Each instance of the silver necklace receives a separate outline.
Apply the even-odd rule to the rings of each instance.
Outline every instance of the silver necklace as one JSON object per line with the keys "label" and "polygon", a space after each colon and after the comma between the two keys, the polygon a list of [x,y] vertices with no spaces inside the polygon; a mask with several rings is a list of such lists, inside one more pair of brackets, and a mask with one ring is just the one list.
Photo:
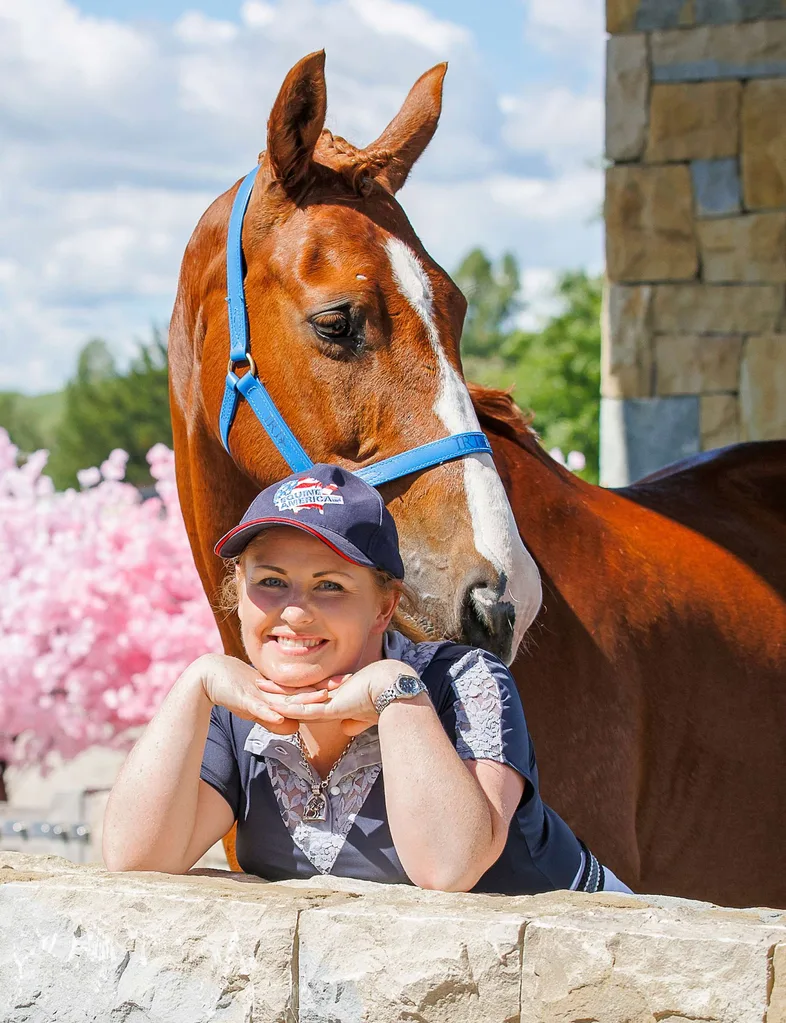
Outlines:
{"label": "silver necklace", "polygon": [[324,780],[314,781],[315,772],[309,760],[307,751],[299,732],[294,732],[294,738],[304,765],[308,770],[312,779],[310,784],[311,794],[303,813],[303,820],[311,822],[318,821],[325,821],[327,814],[327,798],[325,794],[332,777],[334,773],[346,755],[353,743],[354,739],[349,742],[331,768]]}

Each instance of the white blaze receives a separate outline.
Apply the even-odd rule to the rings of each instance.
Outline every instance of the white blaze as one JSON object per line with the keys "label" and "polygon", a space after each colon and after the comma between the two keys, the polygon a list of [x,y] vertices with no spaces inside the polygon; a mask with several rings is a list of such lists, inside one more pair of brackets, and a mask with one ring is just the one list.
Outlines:
{"label": "white blaze", "polygon": [[[541,603],[541,585],[539,573],[533,559],[522,543],[505,490],[489,454],[475,454],[453,463],[463,467],[464,483],[476,550],[507,578],[507,587],[502,599],[513,604],[516,614],[513,650],[514,656],[522,637],[536,615]],[[400,290],[416,311],[424,325],[437,359],[439,371],[439,390],[433,410],[450,434],[481,429],[465,383],[445,355],[433,315],[433,293],[428,275],[412,249],[397,238],[389,238],[386,245],[395,280]]]}

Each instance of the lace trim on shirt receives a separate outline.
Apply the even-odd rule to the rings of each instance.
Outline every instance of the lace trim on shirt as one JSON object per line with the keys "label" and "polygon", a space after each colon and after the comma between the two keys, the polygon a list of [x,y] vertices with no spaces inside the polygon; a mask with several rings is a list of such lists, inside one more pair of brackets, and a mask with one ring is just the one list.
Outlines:
{"label": "lace trim on shirt", "polygon": [[456,699],[454,706],[456,726],[456,749],[462,759],[488,759],[504,763],[502,733],[502,703],[499,685],[480,651],[471,650],[449,670]]}
{"label": "lace trim on shirt", "polygon": [[[293,840],[319,872],[327,875],[332,869],[356,817],[381,771],[381,764],[369,765],[332,783],[326,794],[328,806],[325,822],[303,822],[303,812],[311,793],[308,783],[279,761],[265,757],[266,765],[282,818]],[[338,788],[338,795],[331,794],[331,788]]]}

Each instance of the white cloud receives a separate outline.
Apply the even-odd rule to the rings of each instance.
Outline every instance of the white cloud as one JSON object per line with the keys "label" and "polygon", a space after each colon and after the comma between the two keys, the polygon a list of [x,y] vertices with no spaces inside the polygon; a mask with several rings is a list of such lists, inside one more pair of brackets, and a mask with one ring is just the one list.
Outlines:
{"label": "white cloud", "polygon": [[[76,352],[89,336],[104,335],[121,358],[171,310],[182,251],[199,216],[212,199],[252,166],[262,146],[269,108],[286,72],[305,52],[326,48],[330,127],[361,145],[380,133],[418,76],[439,60],[450,60],[442,122],[438,134],[402,194],[402,202],[428,249],[450,270],[470,247],[481,244],[494,254],[509,248],[518,254],[526,275],[531,265],[546,273],[563,266],[598,265],[600,226],[586,226],[600,199],[600,175],[585,166],[586,157],[600,152],[599,97],[563,86],[501,98],[491,90],[481,59],[467,30],[400,0],[294,0],[244,3],[236,20],[210,18],[195,9],[173,23],[127,23],[83,15],[71,0],[0,0],[0,175],[4,185],[0,197],[0,386],[34,391],[58,387],[73,370]],[[572,31],[540,0],[530,0],[528,32],[541,33],[546,45]]]}
{"label": "white cloud", "polygon": [[349,0],[349,5],[356,15],[367,25],[383,36],[397,35],[420,46],[426,46],[438,55],[468,42],[470,37],[466,30],[449,22],[439,20],[430,13],[417,5],[399,0]]}
{"label": "white cloud", "polygon": [[503,131],[503,138],[516,151],[543,154],[554,171],[585,165],[590,161],[599,162],[604,121],[604,106],[601,97],[595,94],[577,95],[565,87],[546,90],[530,89],[518,96],[502,96],[500,106],[507,119]]}
{"label": "white cloud", "polygon": [[554,44],[563,43],[569,40],[581,45],[591,44],[595,38],[602,42],[604,32],[605,0],[524,0],[528,22],[532,29],[540,32]]}

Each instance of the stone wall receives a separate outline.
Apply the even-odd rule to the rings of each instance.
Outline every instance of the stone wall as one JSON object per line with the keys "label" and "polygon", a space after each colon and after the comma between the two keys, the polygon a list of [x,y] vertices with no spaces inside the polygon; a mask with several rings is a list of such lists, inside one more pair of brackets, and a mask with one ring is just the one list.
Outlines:
{"label": "stone wall", "polygon": [[608,292],[605,312],[602,393],[602,483],[620,486],[683,456],[738,441],[786,437],[786,315],[783,308],[786,277],[786,0],[607,0],[607,160],[606,220]]}
{"label": "stone wall", "polygon": [[572,1023],[594,1020],[604,1023],[671,1023],[688,1018],[733,1023],[786,1023],[786,913],[772,910],[726,910],[677,899],[563,892],[529,898],[452,895],[324,877],[307,881],[270,884],[248,876],[216,871],[185,875],[111,874],[97,867],[79,867],[61,859],[0,852],[0,1018],[5,1023],[85,1023],[96,1020],[184,1023],[400,1023]]}

